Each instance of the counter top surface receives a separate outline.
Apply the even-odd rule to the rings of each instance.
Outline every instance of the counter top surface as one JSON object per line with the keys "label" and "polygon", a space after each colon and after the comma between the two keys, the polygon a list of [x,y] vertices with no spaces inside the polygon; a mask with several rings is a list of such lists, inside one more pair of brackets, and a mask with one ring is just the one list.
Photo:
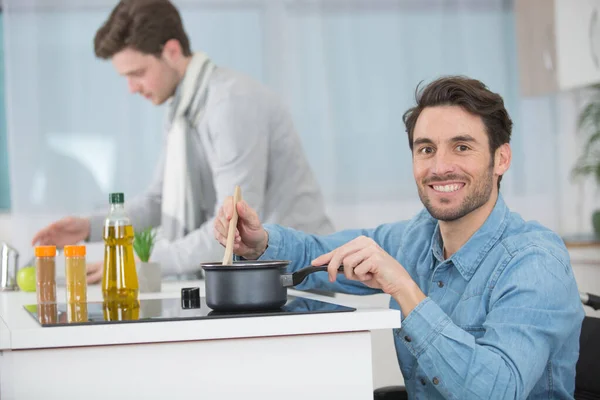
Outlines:
{"label": "counter top surface", "polygon": [[[146,322],[54,327],[43,327],[24,309],[23,305],[36,303],[36,293],[16,292],[0,292],[0,350],[90,346],[143,343],[187,341],[314,334],[361,331],[396,328],[400,328],[400,311],[370,306],[359,298],[342,300],[337,298],[293,290],[288,290],[288,294],[357,308],[352,312],[325,313],[294,315],[262,316],[174,321]],[[204,281],[171,281],[163,283],[161,293],[141,293],[139,299],[168,298],[180,298],[181,287],[200,287],[201,296],[204,296]],[[102,297],[99,285],[89,285],[88,290],[88,301],[101,301]],[[57,296],[59,300],[65,298],[65,287],[57,287]]]}

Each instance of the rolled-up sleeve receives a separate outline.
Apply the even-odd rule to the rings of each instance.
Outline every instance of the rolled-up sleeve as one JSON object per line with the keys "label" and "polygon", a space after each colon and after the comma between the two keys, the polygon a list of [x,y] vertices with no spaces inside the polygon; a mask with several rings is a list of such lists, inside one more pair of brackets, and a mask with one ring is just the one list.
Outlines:
{"label": "rolled-up sleeve", "polygon": [[[291,261],[288,270],[292,272],[304,267],[310,266],[314,259],[337,248],[342,245],[362,235],[373,238],[377,242],[384,246],[385,250],[393,254],[398,252],[398,241],[395,240],[404,228],[402,223],[381,225],[374,229],[365,229],[347,230],[324,236],[304,233],[294,229],[266,223],[265,228],[269,235],[268,246],[260,259],[265,260],[282,259]],[[370,288],[361,282],[347,279],[343,274],[339,273],[335,282],[329,282],[327,272],[319,272],[311,274],[300,284],[295,287],[302,290],[311,289],[318,289],[358,295],[364,295],[381,293],[380,289]],[[391,243],[395,243],[396,248],[391,248]],[[387,249],[385,244],[390,244]]]}

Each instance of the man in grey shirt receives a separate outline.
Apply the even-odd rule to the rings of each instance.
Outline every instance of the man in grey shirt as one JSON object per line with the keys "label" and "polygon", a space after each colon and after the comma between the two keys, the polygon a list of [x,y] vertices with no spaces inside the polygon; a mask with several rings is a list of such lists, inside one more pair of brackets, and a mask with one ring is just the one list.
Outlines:
{"label": "man in grey shirt", "polygon": [[[215,212],[227,196],[232,194],[235,186],[240,184],[245,201],[258,210],[265,221],[289,226],[316,234],[330,233],[334,228],[325,213],[322,194],[308,164],[289,114],[276,96],[264,86],[241,74],[215,65],[205,53],[192,52],[178,10],[167,0],[121,0],[97,33],[94,41],[96,57],[110,59],[118,73],[126,77],[130,92],[142,95],[157,105],[168,102],[167,129],[164,147],[154,179],[146,193],[125,203],[136,230],[160,226],[158,240],[150,259],[161,264],[165,275],[197,271],[200,262],[221,259],[223,250],[213,237],[213,223]],[[63,218],[38,232],[32,240],[34,244],[52,244],[60,247],[84,240],[97,241],[102,239],[103,225],[107,212],[103,211],[84,218],[76,217]],[[88,264],[88,283],[101,281],[103,262]]]}

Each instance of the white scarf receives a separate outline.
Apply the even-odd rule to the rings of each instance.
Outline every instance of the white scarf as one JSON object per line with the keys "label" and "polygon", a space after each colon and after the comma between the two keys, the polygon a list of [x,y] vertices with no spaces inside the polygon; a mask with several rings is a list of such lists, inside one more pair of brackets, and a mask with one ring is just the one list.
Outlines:
{"label": "white scarf", "polygon": [[163,178],[162,203],[162,216],[161,223],[162,233],[166,239],[171,241],[182,237],[197,228],[196,223],[199,212],[200,199],[196,199],[190,187],[191,183],[188,161],[188,135],[195,134],[195,128],[204,114],[208,83],[215,64],[203,53],[198,52],[193,55],[175,96],[169,106],[171,125],[167,138],[165,164]]}

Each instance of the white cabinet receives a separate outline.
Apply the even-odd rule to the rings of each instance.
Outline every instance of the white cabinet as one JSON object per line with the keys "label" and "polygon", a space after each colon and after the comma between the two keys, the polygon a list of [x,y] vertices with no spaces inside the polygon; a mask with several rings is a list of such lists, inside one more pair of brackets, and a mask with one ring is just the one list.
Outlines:
{"label": "white cabinet", "polygon": [[534,96],[572,89],[600,82],[600,0],[515,0],[515,10],[521,93],[527,96]]}

